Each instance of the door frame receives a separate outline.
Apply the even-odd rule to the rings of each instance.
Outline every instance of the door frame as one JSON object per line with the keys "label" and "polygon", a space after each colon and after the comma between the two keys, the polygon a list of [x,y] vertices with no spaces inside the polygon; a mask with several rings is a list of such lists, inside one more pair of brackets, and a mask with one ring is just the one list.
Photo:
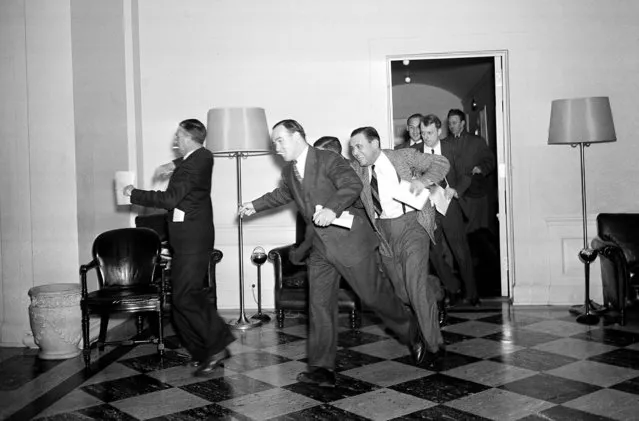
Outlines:
{"label": "door frame", "polygon": [[483,50],[479,51],[391,55],[386,55],[387,79],[387,103],[389,126],[388,148],[393,148],[394,130],[391,61],[412,60],[435,60],[486,57],[493,57],[495,66],[494,76],[495,80],[495,113],[497,161],[497,169],[499,213],[498,217],[500,233],[500,255],[501,295],[509,298],[510,303],[514,302],[515,272],[513,222],[512,185],[510,131],[510,122],[508,50]]}

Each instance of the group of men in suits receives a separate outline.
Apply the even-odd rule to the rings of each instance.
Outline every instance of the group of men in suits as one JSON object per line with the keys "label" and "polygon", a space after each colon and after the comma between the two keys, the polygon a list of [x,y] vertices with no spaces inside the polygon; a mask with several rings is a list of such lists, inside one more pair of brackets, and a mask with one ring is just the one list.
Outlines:
{"label": "group of men in suits", "polygon": [[[446,138],[441,139],[442,122],[435,114],[422,115],[418,114],[411,115],[407,121],[408,140],[394,149],[414,149],[425,154],[446,156],[451,166],[445,180],[441,184],[450,203],[445,215],[436,212],[437,227],[432,248],[427,252],[432,265],[452,301],[463,298],[466,304],[479,305],[479,299],[471,252],[468,241],[468,234],[488,226],[488,205],[486,177],[495,170],[495,157],[483,139],[465,131],[466,117],[464,112],[458,109],[451,109],[447,115],[449,134]],[[446,249],[450,250],[454,266],[456,265],[463,284],[462,286],[444,257]]]}
{"label": "group of men in suits", "polygon": [[[294,202],[312,230],[312,246],[307,260],[309,276],[309,309],[308,370],[297,377],[299,381],[325,387],[335,387],[335,361],[337,346],[337,299],[340,277],[344,278],[368,308],[374,311],[408,348],[416,362],[432,361],[443,355],[443,342],[438,322],[437,301],[443,296],[439,284],[428,277],[428,260],[423,258],[423,250],[428,249],[435,227],[433,210],[429,202],[420,211],[403,205],[392,199],[402,180],[410,184],[410,189],[417,194],[443,179],[450,167],[446,157],[422,154],[410,149],[402,151],[382,151],[379,136],[373,127],[358,128],[351,134],[350,147],[355,160],[350,162],[334,152],[311,147],[307,142],[304,128],[295,120],[283,120],[273,126],[272,139],[276,151],[287,163],[282,172],[282,185],[273,191],[240,206],[239,215],[243,217]],[[334,225],[335,219],[346,213],[353,215],[352,224],[348,230]]]}

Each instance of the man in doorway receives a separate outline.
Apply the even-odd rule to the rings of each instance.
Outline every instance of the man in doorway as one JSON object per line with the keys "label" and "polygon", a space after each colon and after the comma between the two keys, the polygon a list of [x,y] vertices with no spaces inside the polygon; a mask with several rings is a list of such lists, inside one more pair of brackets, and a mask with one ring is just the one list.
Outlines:
{"label": "man in doorway", "polygon": [[[241,204],[238,214],[242,217],[295,202],[307,225],[312,225],[314,230],[312,249],[308,262],[309,284],[309,306],[308,371],[298,375],[298,381],[322,387],[336,387],[335,362],[337,349],[338,307],[337,299],[340,276],[346,280],[365,305],[379,315],[385,325],[397,334],[401,342],[407,344],[415,362],[423,361],[425,347],[415,318],[394,293],[391,284],[383,276],[378,266],[379,262],[377,251],[379,241],[368,220],[359,197],[362,187],[362,182],[346,160],[336,153],[313,148],[308,145],[303,127],[294,120],[283,120],[273,126],[272,139],[276,152],[287,162],[282,171],[282,186],[253,201]],[[336,218],[348,211],[353,217],[351,228],[347,229],[332,225]]]}
{"label": "man in doorway", "polygon": [[396,149],[412,148],[420,152],[424,152],[424,146],[420,131],[420,123],[423,117],[421,114],[417,113],[410,116],[407,120],[407,124],[408,140],[394,147]]}
{"label": "man in doorway", "polygon": [[180,122],[174,137],[174,148],[181,157],[163,167],[165,171],[172,172],[166,191],[150,191],[137,189],[130,185],[124,188],[124,194],[131,197],[131,204],[167,209],[170,213],[168,226],[170,242],[174,252],[171,271],[173,321],[184,346],[191,355],[196,376],[209,376],[229,356],[228,345],[235,340],[229,328],[202,291],[202,282],[208,269],[209,256],[214,244],[214,229],[211,198],[211,178],[213,167],[213,154],[203,146],[207,132],[205,127],[199,120],[191,119]]}
{"label": "man in doorway", "polygon": [[459,201],[466,220],[466,232],[471,233],[482,228],[489,228],[491,217],[488,213],[488,191],[489,187],[487,177],[495,170],[496,160],[495,156],[483,139],[467,132],[466,127],[466,114],[460,109],[451,109],[448,114],[449,136],[443,142],[449,142],[457,152],[457,157],[459,161],[459,172],[458,177],[461,182],[468,183],[468,188],[459,197]]}
{"label": "man in doorway", "polygon": [[444,179],[449,167],[448,161],[443,156],[420,153],[410,148],[399,150],[381,150],[379,134],[373,127],[361,127],[353,131],[349,143],[352,155],[357,163],[352,164],[364,185],[361,196],[367,214],[381,238],[380,252],[384,269],[393,283],[395,292],[405,304],[412,308],[418,319],[422,334],[429,349],[428,359],[433,359],[443,352],[444,344],[440,330],[438,302],[444,298],[438,279],[429,276],[428,255],[429,246],[434,233],[435,223],[435,211],[428,199],[422,209],[417,210],[394,199],[394,194],[400,187],[401,181],[409,182],[411,190],[417,195],[426,188]]}
{"label": "man in doorway", "polygon": [[445,189],[445,196],[450,202],[445,215],[436,212],[437,228],[435,232],[435,242],[430,252],[430,260],[453,301],[459,293],[460,286],[449,265],[445,262],[444,255],[446,243],[458,268],[464,287],[464,304],[477,305],[479,301],[471,254],[465,229],[461,208],[459,204],[459,197],[463,195],[470,184],[470,179],[458,176],[461,170],[456,152],[452,143],[440,141],[441,128],[442,124],[439,118],[432,113],[424,117],[420,125],[420,129],[426,154],[441,155],[447,158],[450,164],[450,168],[446,177],[440,185]]}

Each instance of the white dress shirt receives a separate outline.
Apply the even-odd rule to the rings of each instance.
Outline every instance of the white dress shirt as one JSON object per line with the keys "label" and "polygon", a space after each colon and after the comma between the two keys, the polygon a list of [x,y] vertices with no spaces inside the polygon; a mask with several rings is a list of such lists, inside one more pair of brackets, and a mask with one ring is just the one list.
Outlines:
{"label": "white dress shirt", "polygon": [[[375,165],[375,172],[377,176],[379,196],[382,209],[382,213],[379,217],[382,219],[387,219],[396,218],[413,209],[404,205],[400,202],[393,199],[393,194],[399,187],[399,178],[395,168],[386,155],[382,152],[373,165]],[[372,168],[369,172],[369,183],[372,177]]]}
{"label": "white dress shirt", "polygon": [[304,175],[305,167],[309,146],[306,146],[300,155],[297,157],[295,165],[303,181]]}

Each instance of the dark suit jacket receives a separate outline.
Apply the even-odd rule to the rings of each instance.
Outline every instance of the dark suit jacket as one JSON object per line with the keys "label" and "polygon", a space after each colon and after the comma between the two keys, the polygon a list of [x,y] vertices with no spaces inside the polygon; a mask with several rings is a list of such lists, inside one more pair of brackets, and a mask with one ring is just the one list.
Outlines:
{"label": "dark suit jacket", "polygon": [[[370,256],[371,252],[378,247],[378,240],[368,220],[359,197],[362,187],[362,183],[347,161],[334,152],[321,150],[309,147],[305,167],[302,186],[293,173],[293,162],[288,162],[282,170],[282,186],[251,202],[257,212],[277,207],[295,201],[308,226],[312,226],[314,231],[313,248],[325,256],[329,254],[346,266],[351,266]],[[331,225],[326,227],[318,227],[311,222],[317,204],[334,211],[338,217],[346,210],[355,216],[351,230]]]}
{"label": "dark suit jacket", "polygon": [[[496,162],[496,157],[487,145],[484,139],[464,131],[460,137],[456,139],[451,135],[441,141],[443,147],[446,145],[456,152],[456,157],[458,161],[458,178],[463,185],[467,185],[463,195],[459,194],[462,198],[469,193],[468,189],[473,183],[474,196],[485,195],[487,186],[483,182],[487,176],[495,170]],[[482,175],[473,177],[472,170],[477,165],[482,171]]]}
{"label": "dark suit jacket", "polygon": [[[168,217],[169,239],[174,252],[180,254],[189,254],[207,252],[212,249],[214,241],[214,230],[211,197],[211,180],[213,165],[213,156],[210,151],[203,147],[196,150],[186,159],[181,158],[174,161],[176,166],[165,191],[149,191],[134,189],[131,195],[132,204],[168,209]],[[185,213],[183,222],[174,222],[175,209],[179,209]]]}

